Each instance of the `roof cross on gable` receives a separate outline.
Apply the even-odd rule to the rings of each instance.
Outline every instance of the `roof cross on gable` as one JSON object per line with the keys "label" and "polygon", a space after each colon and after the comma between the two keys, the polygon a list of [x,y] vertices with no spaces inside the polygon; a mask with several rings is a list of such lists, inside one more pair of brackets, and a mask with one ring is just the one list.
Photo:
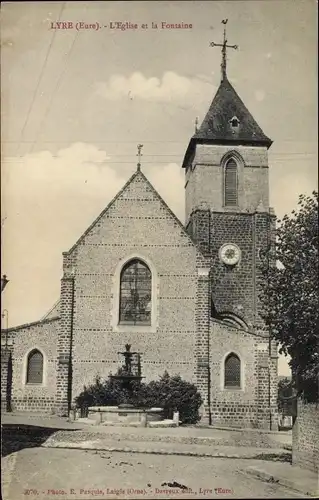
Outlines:
{"label": "roof cross on gable", "polygon": [[224,24],[224,30],[223,43],[219,43],[211,42],[210,46],[213,47],[222,47],[221,53],[222,52],[221,72],[222,78],[221,76],[221,81],[222,81],[227,78],[226,72],[227,58],[227,48],[232,48],[236,50],[238,49],[238,45],[227,45],[226,30],[226,25],[228,21],[228,19],[224,19],[226,20],[222,20],[222,24]]}
{"label": "roof cross on gable", "polygon": [[138,144],[137,147],[137,151],[138,151],[136,156],[138,156],[137,170],[140,171],[141,163],[140,164],[141,160],[141,156],[143,156],[141,152],[141,151],[143,147],[143,145],[142,144]]}

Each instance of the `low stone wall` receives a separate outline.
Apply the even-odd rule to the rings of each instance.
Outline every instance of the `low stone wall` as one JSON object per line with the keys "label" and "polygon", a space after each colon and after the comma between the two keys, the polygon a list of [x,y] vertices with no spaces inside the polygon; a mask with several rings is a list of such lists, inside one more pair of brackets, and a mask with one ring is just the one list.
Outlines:
{"label": "low stone wall", "polygon": [[11,404],[11,375],[12,377],[11,353],[9,350],[3,349],[1,352],[1,410],[6,411],[10,410]]}
{"label": "low stone wall", "polygon": [[292,464],[300,467],[317,472],[319,471],[319,404],[306,404],[301,401],[298,401],[298,405],[297,418],[294,424],[292,432]]}
{"label": "low stone wall", "polygon": [[29,395],[24,397],[15,399],[12,405],[14,411],[19,411],[17,412],[23,411],[32,413],[33,412],[37,413],[42,412],[40,413],[51,415],[49,414],[54,414],[54,410],[55,400],[53,397],[46,397],[36,396],[34,397]]}
{"label": "low stone wall", "polygon": [[131,424],[135,423],[145,427],[148,421],[157,422],[163,420],[163,408],[156,408],[144,409],[131,407],[105,406],[88,407],[88,419],[92,419],[99,424],[105,423],[103,424],[111,423],[120,425],[127,424]]}

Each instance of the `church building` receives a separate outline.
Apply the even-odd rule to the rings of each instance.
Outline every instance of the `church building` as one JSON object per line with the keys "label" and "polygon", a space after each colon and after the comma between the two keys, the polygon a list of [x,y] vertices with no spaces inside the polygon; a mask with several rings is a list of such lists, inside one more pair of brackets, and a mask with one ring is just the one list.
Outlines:
{"label": "church building", "polygon": [[181,167],[185,173],[185,225],[181,223],[144,175],[139,161],[137,169],[121,190],[72,247],[63,253],[63,272],[60,298],[57,304],[42,320],[14,327],[2,332],[7,341],[7,349],[2,349],[2,399],[5,409],[43,412],[67,415],[75,397],[99,375],[105,379],[118,370],[125,344],[130,343],[133,351],[140,353],[142,375],[146,381],[155,380],[167,370],[170,375],[180,374],[182,378],[195,384],[203,396],[202,422],[227,426],[277,429],[277,349],[261,316],[262,308],[259,298],[262,277],[261,265],[274,241],[275,218],[273,209],[269,207],[268,150],[272,142],[264,133],[250,113],[228,79],[226,72],[226,38],[222,46],[222,78],[216,94],[201,125],[190,139]]}

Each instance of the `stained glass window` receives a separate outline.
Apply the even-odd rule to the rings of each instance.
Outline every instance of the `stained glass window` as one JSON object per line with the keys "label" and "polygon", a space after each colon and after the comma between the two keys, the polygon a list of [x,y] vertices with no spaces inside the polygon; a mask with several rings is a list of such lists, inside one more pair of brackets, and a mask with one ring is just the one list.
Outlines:
{"label": "stained glass window", "polygon": [[120,303],[119,320],[121,324],[142,325],[151,325],[151,297],[152,277],[151,272],[146,264],[139,260],[135,259],[126,264],[121,273],[120,284]]}
{"label": "stained glass window", "polygon": [[28,356],[27,367],[27,383],[37,384],[41,384],[43,380],[43,356],[41,352],[37,350],[33,350]]}
{"label": "stained glass window", "polygon": [[225,369],[224,371],[225,375],[225,379],[224,383],[225,387],[235,387],[240,388],[241,383],[240,378],[240,370],[241,372],[240,364],[240,360],[239,358],[236,354],[232,353],[227,356],[227,357],[225,361]]}
{"label": "stained glass window", "polygon": [[238,204],[237,193],[237,162],[232,158],[227,161],[225,168],[224,189],[224,196],[225,206],[235,206]]}

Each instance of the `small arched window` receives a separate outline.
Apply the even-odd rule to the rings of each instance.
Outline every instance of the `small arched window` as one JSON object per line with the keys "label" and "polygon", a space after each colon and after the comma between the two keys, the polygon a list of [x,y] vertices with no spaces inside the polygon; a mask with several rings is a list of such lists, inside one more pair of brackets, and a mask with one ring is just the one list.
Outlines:
{"label": "small arched window", "polygon": [[43,381],[43,355],[39,350],[35,349],[29,353],[27,360],[27,375],[26,382],[32,384],[41,384]]}
{"label": "small arched window", "polygon": [[224,200],[225,206],[237,206],[238,202],[238,190],[237,167],[237,162],[232,158],[227,161],[225,166],[224,179]]}
{"label": "small arched window", "polygon": [[237,116],[234,116],[229,122],[231,125],[231,127],[235,128],[239,127],[239,122],[240,124],[239,118],[238,120]]}
{"label": "small arched window", "polygon": [[128,262],[122,269],[120,280],[120,303],[119,320],[120,324],[143,325],[151,325],[151,302],[152,278],[151,271],[145,263],[137,259],[135,259]]}
{"label": "small arched window", "polygon": [[227,357],[225,361],[224,372],[224,388],[241,388],[241,363],[239,358],[235,353],[230,353]]}

